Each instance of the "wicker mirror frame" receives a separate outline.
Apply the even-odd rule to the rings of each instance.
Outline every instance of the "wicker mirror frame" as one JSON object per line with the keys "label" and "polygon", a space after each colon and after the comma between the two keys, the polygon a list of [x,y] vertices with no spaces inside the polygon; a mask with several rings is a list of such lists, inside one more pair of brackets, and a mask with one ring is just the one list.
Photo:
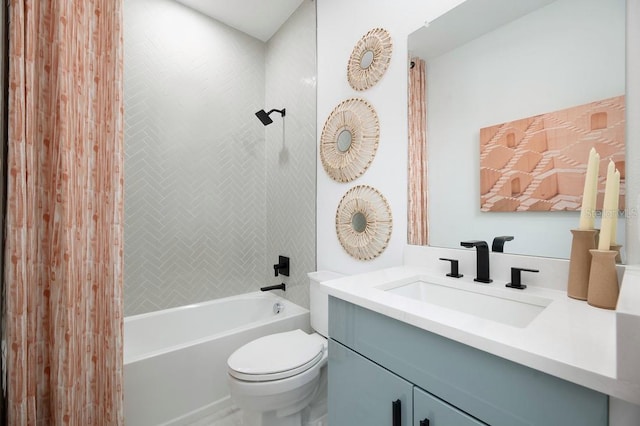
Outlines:
{"label": "wicker mirror frame", "polygon": [[[351,54],[347,67],[347,79],[352,88],[358,91],[362,91],[370,88],[376,84],[382,77],[386,71],[389,65],[393,48],[390,34],[385,30],[381,28],[374,28],[365,34],[358,42],[355,46]],[[368,66],[362,67],[364,61]]]}
{"label": "wicker mirror frame", "polygon": [[[353,257],[360,260],[371,260],[383,253],[389,243],[392,231],[392,216],[389,204],[383,195],[376,189],[366,185],[360,185],[352,188],[344,194],[338,206],[336,216],[336,230],[340,243],[346,252]],[[363,215],[366,221],[362,229],[354,229],[354,215],[360,220]]]}
{"label": "wicker mirror frame", "polygon": [[[353,98],[344,101],[334,108],[324,125],[320,139],[320,159],[325,170],[330,177],[339,182],[350,182],[362,175],[369,167],[375,156],[379,142],[380,128],[377,114],[372,106],[362,99]],[[349,132],[351,136],[349,145],[346,149],[338,142],[345,131]]]}

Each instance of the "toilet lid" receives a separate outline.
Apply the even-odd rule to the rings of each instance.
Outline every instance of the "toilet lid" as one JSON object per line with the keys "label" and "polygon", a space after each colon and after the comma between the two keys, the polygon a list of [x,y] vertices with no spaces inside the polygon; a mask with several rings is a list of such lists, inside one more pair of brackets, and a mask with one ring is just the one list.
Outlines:
{"label": "toilet lid", "polygon": [[323,345],[321,340],[298,329],[297,330],[270,335],[259,338],[243,346],[234,352],[228,359],[229,374],[239,379],[251,381],[276,380],[292,376],[306,370],[316,364],[323,356]]}

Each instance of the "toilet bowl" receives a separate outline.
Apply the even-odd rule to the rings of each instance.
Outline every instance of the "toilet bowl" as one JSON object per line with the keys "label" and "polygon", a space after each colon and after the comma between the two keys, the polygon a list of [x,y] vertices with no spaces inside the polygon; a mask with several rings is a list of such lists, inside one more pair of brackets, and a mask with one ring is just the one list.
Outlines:
{"label": "toilet bowl", "polygon": [[235,404],[243,410],[244,426],[326,426],[326,394],[327,382],[326,367],[328,354],[327,350],[328,320],[328,295],[320,289],[320,282],[340,277],[342,275],[327,271],[308,273],[310,280],[310,308],[311,326],[317,332],[309,334],[300,329],[261,337],[237,349],[228,359],[228,378],[231,396]]}

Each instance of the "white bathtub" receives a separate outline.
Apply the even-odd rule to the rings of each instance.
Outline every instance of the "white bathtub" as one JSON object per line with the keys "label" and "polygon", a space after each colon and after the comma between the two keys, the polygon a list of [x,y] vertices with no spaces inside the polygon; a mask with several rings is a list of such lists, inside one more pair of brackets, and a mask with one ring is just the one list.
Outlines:
{"label": "white bathtub", "polygon": [[[260,336],[299,328],[309,332],[309,311],[271,293],[257,292],[128,317],[124,321],[124,398],[125,422],[127,426],[160,425],[184,425],[216,412],[231,404],[227,382],[227,359],[235,349]],[[273,307],[277,301],[285,307],[280,313],[275,314]]]}

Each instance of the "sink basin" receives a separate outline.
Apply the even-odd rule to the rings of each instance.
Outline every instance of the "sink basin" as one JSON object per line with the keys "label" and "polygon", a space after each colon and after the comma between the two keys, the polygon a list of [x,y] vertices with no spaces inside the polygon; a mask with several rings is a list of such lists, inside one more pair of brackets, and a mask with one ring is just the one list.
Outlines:
{"label": "sink basin", "polygon": [[415,300],[433,304],[486,319],[521,328],[525,327],[551,303],[550,299],[524,294],[507,294],[512,291],[493,288],[481,288],[481,284],[477,284],[478,288],[474,290],[455,286],[432,282],[426,279],[417,278],[412,280],[385,285],[381,289],[387,292]]}

